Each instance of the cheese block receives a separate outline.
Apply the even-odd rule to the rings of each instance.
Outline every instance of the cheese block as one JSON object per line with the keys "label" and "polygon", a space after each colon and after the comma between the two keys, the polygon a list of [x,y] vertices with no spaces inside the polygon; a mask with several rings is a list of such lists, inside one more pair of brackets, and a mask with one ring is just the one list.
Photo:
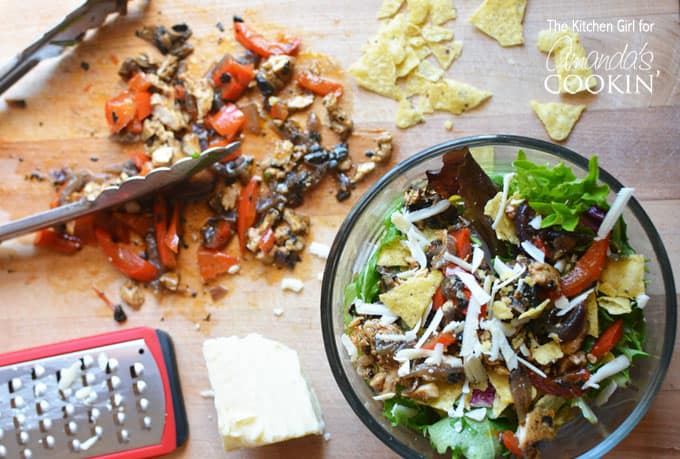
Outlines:
{"label": "cheese block", "polygon": [[313,434],[323,434],[324,424],[317,398],[302,373],[297,352],[280,343],[255,334],[251,334],[241,338],[236,336],[205,340],[203,350],[217,413],[219,434],[223,437],[223,444],[226,451],[242,448],[260,446]]}

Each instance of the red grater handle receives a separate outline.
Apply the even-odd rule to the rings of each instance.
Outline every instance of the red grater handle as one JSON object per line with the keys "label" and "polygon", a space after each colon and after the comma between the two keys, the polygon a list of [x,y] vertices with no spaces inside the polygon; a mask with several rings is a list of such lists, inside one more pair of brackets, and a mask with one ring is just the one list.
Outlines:
{"label": "red grater handle", "polygon": [[157,364],[162,381],[165,398],[165,421],[161,440],[159,444],[97,456],[103,459],[116,459],[120,458],[139,459],[163,455],[175,450],[186,438],[187,429],[185,416],[173,348],[168,335],[161,331],[146,327],[137,327],[123,330],[36,347],[0,355],[0,366],[13,365],[28,361],[40,359],[138,339],[143,339]]}

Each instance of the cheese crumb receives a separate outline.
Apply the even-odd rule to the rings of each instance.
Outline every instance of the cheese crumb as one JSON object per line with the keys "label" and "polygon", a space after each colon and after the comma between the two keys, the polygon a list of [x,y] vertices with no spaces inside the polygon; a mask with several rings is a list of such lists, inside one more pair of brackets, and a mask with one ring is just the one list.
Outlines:
{"label": "cheese crumb", "polygon": [[273,314],[277,317],[281,317],[284,313],[284,310],[281,308],[274,308],[273,310]]}
{"label": "cheese crumb", "polygon": [[444,128],[448,131],[451,131],[453,127],[453,124],[451,120],[446,120],[444,124]]}
{"label": "cheese crumb", "polygon": [[316,242],[312,242],[309,247],[309,253],[313,255],[323,259],[327,259],[330,251],[330,247],[324,244]]}
{"label": "cheese crumb", "polygon": [[281,281],[281,290],[288,290],[293,292],[298,293],[302,291],[304,287],[304,283],[300,280],[296,278],[283,278]]}

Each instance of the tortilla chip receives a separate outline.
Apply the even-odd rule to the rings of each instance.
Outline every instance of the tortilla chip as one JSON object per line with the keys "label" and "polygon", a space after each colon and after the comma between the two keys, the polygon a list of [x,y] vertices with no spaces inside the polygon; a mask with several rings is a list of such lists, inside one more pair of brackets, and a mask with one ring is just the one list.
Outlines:
{"label": "tortilla chip", "polygon": [[485,0],[471,16],[470,22],[480,30],[498,41],[504,47],[519,45],[523,44],[522,16],[520,14],[520,8],[517,0]]}
{"label": "tortilla chip", "polygon": [[401,240],[395,240],[385,245],[380,250],[377,261],[377,265],[390,267],[399,266],[408,266],[407,258],[410,257],[410,252],[401,242]]}
{"label": "tortilla chip", "polygon": [[439,397],[423,402],[424,404],[441,411],[445,412],[452,408],[457,399],[461,396],[463,383],[459,381],[458,383],[452,384],[436,383],[439,390]]}
{"label": "tortilla chip", "polygon": [[406,49],[406,56],[404,60],[396,67],[396,76],[399,78],[404,77],[417,67],[421,60],[418,55],[413,49],[412,47],[408,46]]}
{"label": "tortilla chip", "polygon": [[453,128],[453,122],[449,119],[450,120],[446,120],[444,124],[444,128],[448,131],[451,131]]}
{"label": "tortilla chip", "polygon": [[523,22],[525,14],[527,2],[527,0],[516,0],[518,10],[520,17],[521,22]]}
{"label": "tortilla chip", "polygon": [[609,314],[614,315],[618,315],[630,313],[632,310],[631,302],[629,298],[619,297],[602,296],[597,298],[597,302],[599,306],[606,310]]}
{"label": "tortilla chip", "polygon": [[463,112],[474,108],[490,97],[491,93],[480,90],[470,85],[450,79],[446,79],[431,85],[428,89],[428,95],[435,110],[441,110],[448,111],[457,115]]}
{"label": "tortilla chip", "polygon": [[426,43],[426,42],[422,36],[419,36],[415,37],[411,37],[407,39],[408,44],[414,48],[419,48],[423,47]]}
{"label": "tortilla chip", "polygon": [[396,99],[400,99],[400,89],[395,85],[396,75],[396,69],[395,64],[384,44],[375,44],[368,48],[358,61],[353,64],[349,69],[349,73],[356,79],[358,84],[364,88],[390,98]]}
{"label": "tortilla chip", "polygon": [[636,298],[640,295],[645,294],[644,275],[645,264],[644,257],[638,254],[634,254],[617,260],[613,259],[608,259],[601,274],[598,290],[606,295],[619,297]]}
{"label": "tortilla chip", "polygon": [[450,20],[455,19],[457,15],[455,9],[452,4],[452,0],[431,0],[430,13],[430,19],[433,24],[437,25],[441,25],[446,22]]}
{"label": "tortilla chip", "polygon": [[408,22],[419,25],[423,24],[426,20],[428,16],[430,9],[430,0],[407,0],[408,12]]}
{"label": "tortilla chip", "polygon": [[405,90],[407,97],[413,95],[426,95],[431,84],[432,83],[421,76],[416,72],[413,72],[406,78],[405,83]]}
{"label": "tortilla chip", "polygon": [[535,360],[541,365],[547,365],[563,357],[563,353],[559,344],[553,341],[551,341],[532,350],[532,355]]}
{"label": "tortilla chip", "polygon": [[403,320],[409,328],[413,328],[421,318],[431,301],[435,291],[440,284],[443,276],[440,272],[435,270],[430,272],[426,277],[412,277],[389,291],[380,295],[380,301],[389,309]]}
{"label": "tortilla chip", "polygon": [[558,31],[543,30],[539,34],[538,49],[553,57],[557,74],[559,78],[560,92],[574,94],[596,87],[597,82],[593,75],[584,49],[577,34],[570,30]]}
{"label": "tortilla chip", "polygon": [[[508,241],[514,244],[519,244],[519,240],[516,231],[514,220],[510,219],[504,211],[495,230],[498,239]],[[487,202],[484,208],[484,214],[494,220],[497,214],[502,198],[502,193],[498,192],[492,199]]]}
{"label": "tortilla chip", "polygon": [[586,107],[585,105],[577,105],[562,103],[542,103],[532,100],[531,105],[534,111],[545,127],[548,134],[553,140],[562,141],[566,139]]}
{"label": "tortilla chip", "polygon": [[532,320],[540,317],[543,312],[550,303],[549,299],[543,300],[543,302],[536,306],[527,310],[521,314],[518,318],[518,320],[523,320],[527,319]]}
{"label": "tortilla chip", "polygon": [[389,18],[395,15],[399,10],[403,4],[404,0],[383,0],[380,8],[377,14],[377,19],[384,19]]}
{"label": "tortilla chip", "polygon": [[501,301],[493,301],[493,317],[497,318],[500,320],[509,320],[513,318],[514,314],[510,308],[505,302]]}
{"label": "tortilla chip", "polygon": [[442,69],[431,62],[427,60],[422,60],[418,66],[417,74],[425,79],[430,81],[435,82],[440,80],[444,72]]}
{"label": "tortilla chip", "polygon": [[488,376],[491,384],[494,388],[496,392],[492,408],[492,417],[497,418],[505,409],[508,406],[514,402],[510,388],[508,376],[501,375],[493,371],[488,371]]}
{"label": "tortilla chip", "polygon": [[442,68],[442,69],[447,70],[455,59],[461,55],[462,51],[462,41],[454,41],[449,43],[433,43],[429,45],[432,52]]}
{"label": "tortilla chip", "polygon": [[402,98],[399,103],[395,116],[395,122],[398,127],[404,129],[410,127],[423,121],[423,114],[412,106],[411,102],[406,98]]}
{"label": "tortilla chip", "polygon": [[417,102],[415,105],[417,110],[424,114],[430,114],[434,112],[434,110],[429,100],[430,99],[425,96],[417,96]]}
{"label": "tortilla chip", "polygon": [[585,302],[586,311],[586,315],[588,322],[588,333],[589,335],[597,338],[599,335],[599,324],[598,307],[595,292],[592,292],[587,298]]}
{"label": "tortilla chip", "polygon": [[454,34],[452,30],[431,24],[427,24],[422,27],[421,35],[427,42],[432,43],[436,43],[444,41],[449,41],[454,38]]}
{"label": "tortilla chip", "polygon": [[392,19],[381,26],[372,42],[376,44],[384,44],[387,50],[392,58],[395,65],[400,63],[406,58],[406,38],[405,34],[406,24],[405,15],[399,14]]}

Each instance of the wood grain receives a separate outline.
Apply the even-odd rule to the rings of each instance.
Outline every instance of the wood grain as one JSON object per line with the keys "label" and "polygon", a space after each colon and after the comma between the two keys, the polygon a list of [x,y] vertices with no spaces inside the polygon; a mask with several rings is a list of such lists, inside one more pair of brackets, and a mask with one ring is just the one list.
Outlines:
{"label": "wood grain", "polygon": [[[586,48],[612,54],[627,44],[638,49],[646,42],[654,54],[653,68],[660,70],[652,95],[604,94],[573,99],[586,102],[589,107],[565,145],[585,155],[599,154],[604,168],[633,188],[661,234],[677,273],[680,266],[680,181],[676,178],[680,156],[680,39],[677,1],[530,1],[525,21],[525,46],[504,50],[465,21],[479,1],[455,1],[460,18],[448,25],[464,43],[463,54],[453,65],[448,75],[493,92],[493,98],[480,109],[456,118],[442,113],[429,117],[427,123],[397,134],[396,162],[434,143],[466,135],[508,133],[547,138],[542,126],[529,109],[529,99],[559,100],[544,91],[545,57],[535,48],[537,32],[547,27],[547,20],[643,18],[655,24],[654,33],[581,34]],[[190,67],[197,72],[229,47],[229,39],[218,45],[217,20],[229,25],[233,13],[261,23],[276,24],[302,33],[307,47],[332,55],[345,68],[359,56],[361,46],[378,28],[374,17],[380,0],[218,1],[169,1],[133,2],[129,16],[110,22],[77,48],[56,61],[44,63],[7,93],[7,97],[27,99],[28,108],[21,110],[0,106],[0,222],[46,208],[52,194],[49,185],[23,179],[35,166],[44,171],[62,164],[93,168],[118,160],[126,149],[108,139],[102,102],[121,88],[114,62],[148,47],[132,34],[142,24],[187,22],[194,30],[197,50]],[[284,273],[246,262],[241,274],[222,281],[231,293],[218,303],[181,297],[152,298],[139,311],[131,313],[127,326],[146,325],[166,329],[175,340],[191,431],[189,443],[171,457],[202,458],[222,456],[211,400],[198,396],[209,385],[201,356],[201,343],[206,337],[260,332],[296,348],[319,396],[332,439],[308,438],[228,455],[243,458],[358,457],[393,457],[394,453],[372,436],[347,406],[333,379],[324,354],[319,323],[319,272],[323,271],[323,261],[308,256],[293,274],[306,282],[302,294],[282,293],[277,284]],[[0,350],[5,351],[115,329],[109,313],[91,292],[93,283],[114,297],[122,280],[96,249],[86,249],[74,257],[64,257],[32,249],[25,239],[0,246],[0,289],[2,293]],[[680,400],[680,362],[676,354],[662,388],[648,415],[610,457],[680,457],[676,418]],[[5,59],[22,49],[76,3],[35,0],[29,3],[1,0],[0,10],[5,26],[0,29],[0,59]],[[348,203],[337,205],[324,187],[304,207],[313,220],[313,240],[330,243],[340,222],[362,190]],[[392,129],[395,103],[349,85],[358,127]],[[282,307],[286,313],[279,319],[272,314],[273,307]],[[450,118],[455,126],[451,133],[442,126]],[[83,60],[91,65],[87,72],[79,67]],[[210,311],[211,321],[202,320]]]}

